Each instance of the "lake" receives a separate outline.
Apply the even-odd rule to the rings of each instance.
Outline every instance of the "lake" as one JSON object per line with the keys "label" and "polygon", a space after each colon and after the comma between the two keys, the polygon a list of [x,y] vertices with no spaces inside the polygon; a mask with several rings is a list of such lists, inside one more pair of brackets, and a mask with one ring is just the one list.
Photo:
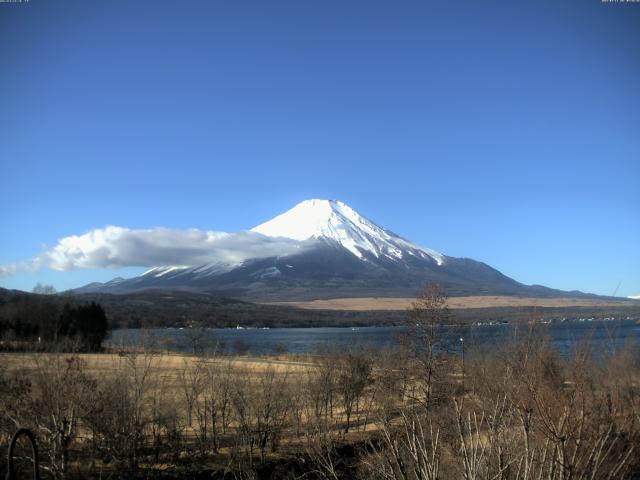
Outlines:
{"label": "lake", "polygon": [[[206,330],[169,328],[144,330],[136,329],[121,329],[113,331],[106,345],[113,346],[135,346],[145,343],[179,352],[188,352],[192,350],[192,338],[197,337],[197,343],[208,349],[216,347],[218,351],[234,352],[246,352],[256,355],[271,354],[277,351],[299,354],[315,353],[327,348],[334,348],[338,351],[361,347],[377,349],[397,345],[406,329],[402,327],[366,327],[344,328],[330,328],[210,329]],[[632,320],[619,320],[595,321],[570,321],[536,325],[536,329],[546,334],[552,346],[564,357],[570,355],[575,348],[583,342],[589,340],[595,353],[602,354],[627,345],[637,346],[640,341],[640,325]],[[475,325],[460,327],[444,326],[438,328],[438,337],[442,339],[442,348],[449,351],[460,352],[462,337],[466,348],[482,348],[491,349],[504,343],[516,333],[528,330],[530,325],[494,324],[490,325]]]}

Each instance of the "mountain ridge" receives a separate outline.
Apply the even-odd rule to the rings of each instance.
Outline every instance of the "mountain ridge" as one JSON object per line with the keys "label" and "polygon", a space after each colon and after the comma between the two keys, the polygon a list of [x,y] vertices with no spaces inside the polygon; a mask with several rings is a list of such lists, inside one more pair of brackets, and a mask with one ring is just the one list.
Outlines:
{"label": "mountain ridge", "polygon": [[73,291],[77,293],[128,293],[148,289],[170,289],[201,291],[218,291],[239,298],[255,301],[307,300],[371,296],[386,297],[412,297],[418,294],[422,286],[428,282],[441,283],[450,296],[483,295],[502,295],[551,297],[568,296],[598,296],[576,291],[568,292],[535,285],[524,285],[486,264],[469,258],[450,257],[430,248],[418,245],[369,220],[344,203],[337,200],[310,199],[299,203],[289,210],[251,229],[254,233],[276,238],[282,237],[299,242],[300,252],[292,254],[249,259],[237,264],[222,261],[196,266],[157,266],[139,276],[124,280],[118,278],[104,284],[90,284]]}

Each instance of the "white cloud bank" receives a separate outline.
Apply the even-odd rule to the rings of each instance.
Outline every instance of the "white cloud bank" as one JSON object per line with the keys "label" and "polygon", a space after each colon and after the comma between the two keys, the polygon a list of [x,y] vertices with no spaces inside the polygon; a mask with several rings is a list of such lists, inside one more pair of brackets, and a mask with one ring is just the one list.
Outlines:
{"label": "white cloud bank", "polygon": [[102,229],[94,229],[82,235],[75,235],[61,238],[55,246],[48,248],[31,260],[0,266],[0,275],[12,275],[21,270],[33,271],[46,268],[62,271],[81,269],[115,268],[135,266],[144,267],[165,266],[169,265],[196,266],[215,262],[238,263],[250,258],[263,258],[272,256],[293,254],[301,251],[305,244],[291,239],[269,237],[255,232],[246,231],[235,233],[204,231],[196,229],[180,230],[163,228],[145,229],[132,229],[114,226],[109,226]]}

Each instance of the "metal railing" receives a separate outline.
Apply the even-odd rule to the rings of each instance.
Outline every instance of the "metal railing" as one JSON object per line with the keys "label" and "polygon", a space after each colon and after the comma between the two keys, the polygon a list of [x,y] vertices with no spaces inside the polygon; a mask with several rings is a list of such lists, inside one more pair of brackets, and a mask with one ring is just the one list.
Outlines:
{"label": "metal railing", "polygon": [[6,480],[18,480],[17,473],[15,467],[15,456],[14,458],[15,448],[20,437],[26,437],[29,441],[32,453],[33,473],[33,480],[40,480],[39,469],[39,464],[37,444],[34,435],[29,429],[21,428],[14,434],[8,447],[7,470]]}

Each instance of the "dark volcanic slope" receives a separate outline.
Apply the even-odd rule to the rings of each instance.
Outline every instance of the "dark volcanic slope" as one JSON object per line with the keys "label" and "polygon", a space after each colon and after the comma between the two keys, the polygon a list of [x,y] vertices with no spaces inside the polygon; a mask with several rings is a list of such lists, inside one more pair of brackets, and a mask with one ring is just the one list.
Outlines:
{"label": "dark volcanic slope", "polygon": [[200,267],[177,270],[157,276],[152,273],[126,280],[119,279],[108,284],[94,284],[75,290],[75,293],[130,293],[151,288],[207,292],[214,291],[224,295],[255,301],[284,301],[358,297],[415,297],[426,282],[436,282],[442,284],[450,296],[482,295],[510,295],[552,297],[586,296],[579,292],[565,292],[544,287],[523,285],[485,264],[469,259],[447,257],[444,265],[438,265],[434,260],[409,256],[401,261],[367,256],[367,261],[363,261],[331,242],[318,242],[317,246],[301,254],[248,261],[228,272],[202,276]]}
{"label": "dark volcanic slope", "polygon": [[342,202],[323,200],[308,200],[267,222],[254,228],[250,234],[299,242],[299,254],[251,259],[233,265],[222,262],[190,267],[158,267],[138,277],[126,280],[116,279],[105,284],[91,284],[75,292],[128,293],[152,288],[223,292],[224,295],[256,301],[286,301],[357,297],[414,297],[427,281],[442,284],[450,296],[483,295],[513,295],[551,297],[584,296],[579,292],[564,292],[539,286],[526,286],[508,277],[488,265],[471,259],[450,257],[413,243],[363,217]]}

